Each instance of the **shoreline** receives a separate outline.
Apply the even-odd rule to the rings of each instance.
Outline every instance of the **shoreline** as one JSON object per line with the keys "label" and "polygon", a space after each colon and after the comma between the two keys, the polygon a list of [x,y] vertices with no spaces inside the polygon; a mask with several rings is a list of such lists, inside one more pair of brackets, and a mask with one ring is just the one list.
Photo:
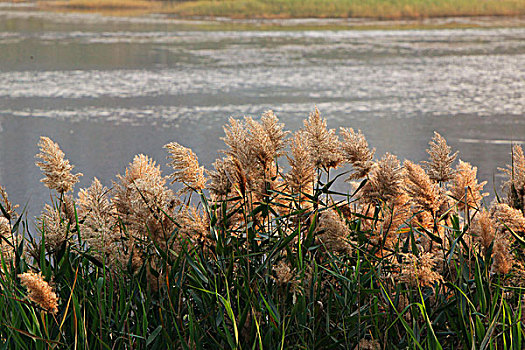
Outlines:
{"label": "shoreline", "polygon": [[313,17],[291,18],[239,18],[208,16],[183,16],[163,11],[161,7],[145,8],[98,8],[82,9],[70,7],[54,6],[49,2],[0,1],[0,10],[5,9],[24,12],[53,13],[64,15],[70,14],[75,15],[97,15],[106,18],[127,18],[135,20],[156,21],[165,21],[169,23],[185,25],[204,30],[375,30],[386,29],[390,30],[401,29],[443,29],[525,27],[525,15],[515,16],[455,16],[397,19],[384,19],[363,17],[343,18],[321,18]]}

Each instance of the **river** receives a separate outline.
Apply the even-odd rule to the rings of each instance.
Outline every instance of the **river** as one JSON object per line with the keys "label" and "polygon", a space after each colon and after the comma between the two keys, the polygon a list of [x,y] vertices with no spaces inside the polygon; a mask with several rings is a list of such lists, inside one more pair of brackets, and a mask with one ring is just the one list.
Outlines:
{"label": "river", "polygon": [[497,168],[509,163],[511,143],[525,141],[525,28],[410,30],[342,30],[326,31],[304,30],[268,31],[196,30],[182,22],[153,17],[131,19],[90,15],[56,14],[31,11],[0,4],[0,183],[7,189],[11,199],[22,206],[28,203],[30,218],[38,214],[44,201],[49,201],[49,192],[39,181],[41,175],[34,163],[39,135],[46,135],[58,142],[77,171],[85,173],[79,186],[87,186],[95,175],[108,186],[138,152],[150,155],[166,170],[164,144],[174,140],[195,150],[202,164],[209,167],[222,147],[223,126],[230,116],[257,116],[271,108],[291,131],[299,128],[316,104],[332,129],[341,126],[361,129],[379,156],[388,151],[402,159],[421,160],[426,158],[425,149],[435,130],[442,134],[453,148],[460,150],[460,158],[477,166],[480,178],[488,180],[487,192],[492,192],[493,179],[501,183]]}

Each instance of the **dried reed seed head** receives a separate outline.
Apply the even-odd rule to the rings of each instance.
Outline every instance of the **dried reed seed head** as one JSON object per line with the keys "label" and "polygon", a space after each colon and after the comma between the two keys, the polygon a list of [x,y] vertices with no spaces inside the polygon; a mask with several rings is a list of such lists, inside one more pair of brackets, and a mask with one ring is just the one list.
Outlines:
{"label": "dried reed seed head", "polygon": [[505,235],[499,234],[494,241],[493,252],[493,265],[492,267],[494,271],[501,274],[505,274],[509,273],[512,268],[513,263],[513,259],[510,253],[510,242]]}
{"label": "dried reed seed head", "polygon": [[284,124],[278,123],[278,119],[272,111],[268,111],[263,114],[260,122],[255,121],[250,117],[245,117],[245,122],[248,132],[248,138],[247,145],[250,150],[250,153],[264,166],[283,154],[283,150],[286,145],[286,136],[290,133],[287,131],[283,131],[284,127]]}
{"label": "dried reed seed head", "polygon": [[73,225],[76,223],[76,218],[77,218],[75,201],[72,195],[67,194],[62,197],[60,201],[60,212],[62,213],[63,217],[65,220]]}
{"label": "dried reed seed head", "polygon": [[432,140],[429,144],[430,148],[426,150],[430,157],[430,160],[423,162],[425,169],[432,180],[439,182],[445,182],[451,180],[454,174],[454,171],[451,166],[459,152],[450,155],[451,149],[447,144],[445,139],[438,133],[434,131],[434,136]]}
{"label": "dried reed seed head", "polygon": [[295,277],[293,272],[289,264],[282,260],[281,259],[273,268],[274,274],[273,278],[279,286],[280,285],[285,285],[292,281],[293,281],[294,277]]}
{"label": "dried reed seed head", "polygon": [[448,187],[449,189],[449,195],[457,201],[458,207],[462,211],[465,207],[466,202],[469,208],[478,208],[483,198],[489,194],[485,193],[481,193],[486,182],[478,183],[477,176],[477,167],[472,167],[470,163],[459,160],[459,164],[457,165],[456,170],[451,182]]}
{"label": "dried reed seed head", "polygon": [[290,149],[291,156],[287,155],[288,160],[291,167],[290,173],[286,174],[285,178],[293,193],[309,193],[313,188],[313,184],[315,180],[315,167],[309,156],[308,143],[306,134],[302,131],[297,131],[294,136],[291,145],[291,151]]}
{"label": "dried reed seed head", "polygon": [[316,167],[325,169],[336,168],[344,161],[343,155],[341,152],[340,142],[336,134],[334,129],[328,130],[326,120],[321,118],[319,111],[316,106],[314,111],[304,123],[304,130],[308,143],[308,147],[310,158]]}
{"label": "dried reed seed head", "polygon": [[413,215],[411,208],[411,198],[403,190],[399,195],[395,197],[391,203],[383,209],[381,213],[382,219],[382,226],[380,232],[387,235],[385,243],[386,247],[393,247],[397,237],[396,233],[409,222]]}
{"label": "dried reed seed head", "polygon": [[172,224],[171,220],[167,219],[164,212],[169,213],[180,203],[179,199],[174,196],[173,192],[166,187],[166,179],[162,174],[159,166],[147,156],[141,154],[136,156],[131,164],[127,168],[124,176],[118,175],[120,182],[114,184],[115,190],[115,196],[113,200],[118,214],[122,219],[127,228],[133,233],[142,238],[149,232],[153,237],[158,238],[162,237],[165,231],[170,231]]}
{"label": "dried reed seed head", "polygon": [[415,215],[413,214],[410,224],[412,228],[418,229],[418,232],[415,232],[415,236],[417,241],[419,242],[418,246],[422,252],[439,253],[441,246],[436,244],[434,240],[425,233],[422,232],[424,227],[428,231],[432,232],[443,240],[443,247],[448,250],[448,239],[446,239],[445,234],[444,225],[439,225],[436,230],[434,217],[430,213],[426,211],[418,211]]}
{"label": "dried reed seed head", "polygon": [[11,234],[11,228],[9,220],[8,220],[4,217],[0,217],[0,238],[6,238],[10,236]]}
{"label": "dried reed seed head", "polygon": [[106,187],[102,185],[98,179],[94,178],[93,182],[89,188],[80,190],[79,197],[77,201],[79,217],[82,218],[80,226],[83,240],[91,248],[95,251],[95,256],[99,258],[105,257],[111,262],[116,259],[119,254],[119,247],[116,242],[119,237],[117,223],[117,216],[113,205],[110,200],[109,195],[110,190]]}
{"label": "dried reed seed head", "polygon": [[193,245],[198,244],[208,248],[212,246],[213,242],[210,235],[209,224],[209,220],[207,216],[200,212],[193,206],[185,206],[175,217],[175,219],[179,225],[178,236],[178,240],[176,248],[180,251],[182,240]]}
{"label": "dried reed seed head", "polygon": [[79,216],[83,218],[91,214],[95,216],[111,216],[114,212],[113,207],[110,201],[110,191],[107,187],[103,186],[99,180],[95,176],[89,188],[80,190],[78,196],[77,204]]}
{"label": "dried reed seed head", "polygon": [[41,137],[38,145],[40,148],[40,153],[35,156],[42,160],[35,163],[41,170],[46,177],[41,180],[49,189],[54,190],[61,194],[72,190],[75,184],[79,181],[79,177],[82,176],[82,173],[72,174],[71,171],[75,166],[70,165],[69,160],[64,159],[64,154],[57,143],[53,142],[49,137]]}
{"label": "dried reed seed head", "polygon": [[[256,196],[268,195],[268,186],[275,187],[274,180],[278,173],[274,159],[283,154],[283,150],[286,144],[285,136],[289,133],[283,131],[284,125],[279,123],[277,118],[273,112],[269,111],[263,115],[260,122],[256,121],[250,117],[245,117],[243,122],[230,117],[228,126],[224,127],[225,133],[224,141],[229,148],[225,153],[231,157],[232,164],[234,165],[229,173],[229,177],[234,178],[232,184],[242,197],[248,192]],[[220,183],[226,185],[227,183],[223,181],[217,181],[216,186]],[[220,174],[216,173],[217,179]],[[215,191],[219,193],[223,191]]]}
{"label": "dried reed seed head", "polygon": [[396,156],[386,153],[379,162],[376,163],[372,168],[368,176],[368,181],[362,189],[362,197],[365,202],[378,204],[382,202],[390,202],[402,193],[402,186],[404,174],[400,166],[400,163]]}
{"label": "dried reed seed head", "polygon": [[444,200],[444,198],[438,185],[432,181],[422,167],[407,160],[404,161],[404,167],[406,171],[405,184],[405,189],[408,195],[410,195],[417,210],[421,209],[429,212],[434,215],[439,212]]}
{"label": "dried reed seed head", "polygon": [[350,239],[351,231],[348,227],[345,222],[336,211],[331,208],[320,213],[316,231],[317,239],[332,253],[351,254],[353,250]]}
{"label": "dried reed seed head", "polygon": [[62,244],[68,239],[69,225],[65,216],[59,209],[53,207],[46,203],[44,209],[41,215],[37,220],[39,228],[43,230],[45,242],[45,247],[48,252],[54,252],[59,249]]}
{"label": "dried reed seed head", "polygon": [[224,128],[226,136],[222,139],[230,149],[224,152],[230,156],[233,164],[233,171],[229,174],[236,179],[231,182],[235,185],[235,189],[242,197],[248,192],[253,190],[260,191],[265,178],[267,178],[267,166],[271,163],[269,154],[270,150],[270,141],[266,134],[261,130],[260,124],[252,120],[253,124],[251,125],[252,131],[256,124],[260,127],[257,136],[265,139],[265,141],[254,141],[250,132],[248,124],[250,123],[251,118],[245,118],[245,122],[230,118],[230,125]]}
{"label": "dried reed seed head", "polygon": [[519,144],[512,147],[512,163],[505,168],[497,168],[506,175],[507,179],[503,184],[503,189],[507,197],[508,204],[517,209],[524,210],[525,200],[525,156],[522,148]]}
{"label": "dried reed seed head", "polygon": [[411,253],[406,254],[402,254],[402,261],[400,266],[401,270],[398,277],[400,282],[404,282],[411,286],[431,286],[438,282],[444,281],[442,275],[435,271],[436,266],[441,262],[441,259],[435,254],[427,252],[428,253],[422,253],[418,256]]}
{"label": "dried reed seed head", "polygon": [[175,142],[171,142],[163,147],[167,150],[169,154],[168,159],[172,159],[169,165],[175,170],[169,177],[173,179],[172,183],[177,181],[182,183],[186,186],[181,190],[181,194],[192,190],[201,191],[206,187],[206,182],[207,180],[204,175],[204,167],[199,166],[198,159],[194,152],[190,149],[183,146]]}
{"label": "dried reed seed head", "polygon": [[262,124],[254,120],[250,117],[245,117],[245,124],[248,131],[247,140],[246,144],[248,148],[248,152],[252,160],[260,163],[263,167],[272,162],[276,155],[276,151],[270,137],[266,132]]}
{"label": "dried reed seed head", "polygon": [[234,167],[234,164],[230,156],[222,159],[217,159],[213,164],[214,170],[209,172],[211,183],[209,187],[211,194],[217,197],[222,197],[226,196],[231,192],[233,183],[234,181],[232,175]]}
{"label": "dried reed seed head", "polygon": [[496,203],[491,206],[490,214],[495,223],[498,230],[502,232],[507,231],[510,229],[516,233],[521,233],[525,232],[525,219],[521,211],[517,209],[511,208],[508,204],[504,203]]}
{"label": "dried reed seed head", "polygon": [[223,127],[225,133],[225,137],[221,138],[229,148],[225,153],[238,160],[244,165],[249,166],[251,156],[250,153],[250,149],[248,146],[248,134],[246,126],[243,122],[232,117],[229,117],[229,125]]}
{"label": "dried reed seed head", "polygon": [[34,273],[30,272],[17,275],[20,279],[21,283],[27,290],[29,299],[37,304],[48,312],[54,314],[58,313],[58,299],[56,295],[53,291],[51,287],[42,277],[40,273]]}
{"label": "dried reed seed head", "polygon": [[280,123],[277,117],[273,111],[269,110],[264,113],[261,119],[261,122],[263,129],[268,136],[272,145],[274,157],[278,157],[283,155],[283,151],[287,144],[287,140],[286,137],[291,133],[288,131],[283,131],[285,126],[284,123]]}
{"label": "dried reed seed head", "polygon": [[375,152],[375,148],[371,150],[370,149],[365,137],[360,130],[356,133],[352,128],[340,128],[340,132],[343,137],[343,142],[341,143],[341,147],[344,158],[352,165],[355,171],[350,176],[347,180],[354,180],[362,178],[368,174],[374,163],[373,159]]}
{"label": "dried reed seed head", "polygon": [[232,157],[231,159],[233,163],[233,170],[231,174],[234,180],[233,182],[234,188],[240,196],[244,197],[248,188],[248,183],[249,179],[248,178],[249,174],[247,174],[245,170],[240,161],[236,158]]}
{"label": "dried reed seed head", "polygon": [[381,347],[379,341],[375,339],[371,339],[371,340],[363,338],[363,339],[360,340],[359,343],[358,347],[355,349],[366,350],[381,350]]}
{"label": "dried reed seed head", "polygon": [[13,260],[15,255],[14,246],[15,242],[13,242],[13,235],[12,235],[10,222],[4,217],[0,217],[0,274],[2,269],[1,262],[3,258],[7,266],[9,266],[9,262]]}
{"label": "dried reed seed head", "polygon": [[162,186],[166,183],[166,179],[162,176],[160,168],[155,161],[151,159],[147,156],[143,154],[140,154],[135,156],[133,160],[126,169],[124,176],[117,176],[127,185],[131,184],[138,180],[146,180],[149,182],[160,180]]}
{"label": "dried reed seed head", "polygon": [[472,235],[474,235],[486,252],[494,240],[496,232],[495,224],[487,210],[484,208],[477,213],[474,217],[472,221],[471,227],[469,231]]}
{"label": "dried reed seed head", "polygon": [[[12,220],[17,218],[17,213],[14,211],[19,207],[18,205],[14,205],[9,201],[7,192],[6,192],[4,188],[0,185],[0,202],[2,205],[5,211],[9,217],[7,218]],[[4,214],[0,212],[0,217],[4,215]]]}

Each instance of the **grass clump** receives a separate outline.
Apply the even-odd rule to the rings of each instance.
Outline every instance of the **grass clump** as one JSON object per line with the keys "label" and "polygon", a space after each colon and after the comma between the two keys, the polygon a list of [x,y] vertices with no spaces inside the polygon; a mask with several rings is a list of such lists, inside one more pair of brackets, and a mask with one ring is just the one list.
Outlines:
{"label": "grass clump", "polygon": [[[72,195],[77,178],[57,143],[42,137],[40,155],[45,184],[54,192],[53,203],[46,204],[35,231],[23,216],[19,216],[2,188],[1,204],[0,343],[5,348],[38,349],[73,347],[111,349],[115,348],[252,349],[278,348],[363,349],[522,348],[525,226],[524,208],[525,160],[521,147],[515,145],[504,188],[505,196],[486,209],[483,204],[483,183],[477,182],[476,168],[457,159],[443,137],[436,133],[429,146],[429,160],[422,166],[387,153],[378,160],[361,132],[343,128],[338,132],[329,128],[317,109],[305,120],[303,128],[290,135],[271,110],[258,119],[231,119],[225,129],[223,158],[216,161],[213,170],[204,170],[193,151],[175,142],[165,145],[173,174],[166,176],[149,156],[139,154],[109,188],[95,178],[90,186]],[[349,181],[344,192],[334,191],[334,182]],[[291,166],[286,173],[279,162],[286,158]],[[168,185],[169,178],[180,185],[177,193]],[[334,176],[334,169],[346,166],[349,170]]]}

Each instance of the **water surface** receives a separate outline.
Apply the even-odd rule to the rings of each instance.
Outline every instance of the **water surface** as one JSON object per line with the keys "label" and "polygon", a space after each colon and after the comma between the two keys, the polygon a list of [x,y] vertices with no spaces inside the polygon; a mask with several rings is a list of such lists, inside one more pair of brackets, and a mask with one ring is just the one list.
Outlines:
{"label": "water surface", "polygon": [[31,216],[37,214],[50,193],[38,181],[41,176],[34,163],[39,135],[46,135],[59,142],[69,159],[84,176],[80,185],[87,186],[95,175],[108,186],[138,152],[148,154],[164,166],[166,155],[161,146],[174,140],[194,149],[204,166],[209,166],[222,148],[223,127],[229,116],[258,115],[272,108],[289,129],[297,130],[316,104],[333,129],[342,126],[362,129],[379,156],[388,151],[400,157],[418,161],[426,158],[425,149],[434,129],[444,135],[451,146],[461,151],[461,158],[478,166],[480,177],[490,181],[487,190],[492,192],[492,178],[498,183],[497,167],[508,163],[511,143],[525,141],[525,28],[421,30],[317,31],[191,31],[186,24],[158,18],[110,18],[91,15],[54,14],[4,7],[0,9],[0,181],[15,202],[29,205]]}

